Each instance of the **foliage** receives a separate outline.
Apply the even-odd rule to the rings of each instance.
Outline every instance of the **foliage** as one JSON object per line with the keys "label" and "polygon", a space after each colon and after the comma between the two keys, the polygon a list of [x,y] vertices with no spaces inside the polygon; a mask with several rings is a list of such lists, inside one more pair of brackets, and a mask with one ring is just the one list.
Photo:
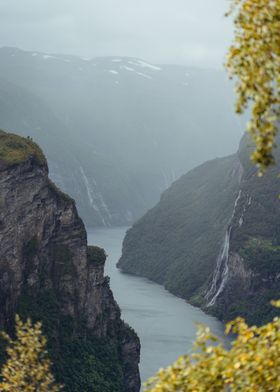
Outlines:
{"label": "foliage", "polygon": [[54,182],[49,179],[48,180],[48,188],[55,194],[64,201],[66,202],[70,202],[75,204],[75,200],[73,199],[67,194],[60,190]]}
{"label": "foliage", "polygon": [[23,293],[20,298],[17,311],[25,321],[30,316],[34,321],[41,320],[43,324],[43,330],[44,334],[47,338],[47,347],[53,366],[53,370],[56,380],[60,383],[64,385],[63,392],[92,392],[119,392],[123,390],[123,372],[121,362],[118,351],[117,343],[112,339],[108,339],[96,337],[92,331],[87,329],[83,320],[67,317],[61,314],[59,299],[54,289],[37,293],[37,291]]}
{"label": "foliage", "polygon": [[33,142],[30,138],[24,138],[17,135],[0,131],[0,160],[9,166],[18,164],[26,160],[32,156],[39,165],[47,165],[45,157],[42,151],[37,144]]}
{"label": "foliage", "polygon": [[47,356],[46,345],[47,343],[45,338],[42,334],[42,325],[39,321],[33,326],[29,318],[24,324],[17,315],[16,320],[16,340],[11,339],[7,334],[2,334],[8,342],[7,352],[8,358],[1,371],[0,391],[16,392],[20,391],[27,392],[58,392],[62,387],[56,384],[53,376],[51,372],[51,363]]}
{"label": "foliage", "polygon": [[56,356],[54,353],[54,369],[57,379],[65,385],[63,392],[119,392],[123,391],[123,374],[121,365],[114,342],[111,342],[107,339],[95,337],[91,331],[88,331],[87,337],[76,337],[71,339],[67,336],[61,338],[61,352]]}
{"label": "foliage", "polygon": [[280,0],[233,0],[233,6],[229,13],[235,13],[235,39],[229,50],[226,67],[229,69],[230,75],[237,78],[237,83],[236,87],[237,97],[236,109],[238,113],[242,113],[252,101],[251,114],[251,119],[249,125],[249,130],[256,146],[256,148],[252,155],[252,159],[259,166],[261,174],[265,168],[274,163],[273,148],[275,144],[275,139],[277,131],[277,127],[276,123],[279,118],[280,110]]}
{"label": "foliage", "polygon": [[104,249],[101,248],[96,246],[88,246],[87,249],[87,259],[88,263],[93,264],[99,264],[103,265],[105,263],[106,259],[106,254],[104,250]]}
{"label": "foliage", "polygon": [[280,272],[280,265],[279,261],[280,257],[280,246],[273,245],[271,240],[260,238],[250,238],[244,245],[240,250],[240,255],[247,260],[247,264],[253,271],[262,273],[262,278],[264,279],[272,275],[275,276]]}
{"label": "foliage", "polygon": [[216,258],[231,215],[236,193],[238,179],[230,175],[237,159],[233,156],[210,161],[194,169],[182,177],[163,193],[160,202],[143,217],[128,231],[124,240],[122,256],[118,264],[125,272],[147,277],[163,285],[172,293],[188,300],[198,293],[203,292],[203,286],[211,275],[216,264]]}
{"label": "foliage", "polygon": [[[230,244],[230,257],[241,256],[243,265],[246,271],[244,276],[234,262],[230,265],[232,273],[224,292],[213,307],[208,307],[206,311],[226,322],[238,316],[244,317],[249,324],[257,324],[266,323],[280,312],[268,305],[271,299],[280,297],[278,274],[280,270],[279,258],[280,237],[279,180],[277,176],[280,170],[280,149],[274,151],[278,164],[268,170],[265,176],[257,177],[257,170],[249,159],[250,148],[248,144],[249,134],[242,139],[237,155],[207,162],[183,176],[164,192],[159,203],[143,217],[128,231],[124,240],[122,256],[118,265],[126,272],[147,277],[163,285],[174,294],[188,300],[192,304],[199,307],[205,306],[205,293],[211,283],[217,260],[229,221],[232,225]],[[235,216],[231,219],[235,201],[240,190],[243,191],[236,207]],[[260,240],[256,242],[250,242],[251,237]]]}
{"label": "foliage", "polygon": [[[280,319],[276,318],[271,322],[261,327],[249,327],[241,317],[226,326],[226,334],[231,332],[237,335],[230,350],[227,350],[219,340],[213,336],[208,327],[200,327],[194,353],[180,357],[174,365],[160,372],[146,384],[146,391],[155,392],[170,392],[174,391],[187,392],[214,392],[218,391],[245,392],[267,392],[280,390]],[[280,308],[280,300],[273,304]],[[216,342],[216,345],[209,345],[209,342]]]}

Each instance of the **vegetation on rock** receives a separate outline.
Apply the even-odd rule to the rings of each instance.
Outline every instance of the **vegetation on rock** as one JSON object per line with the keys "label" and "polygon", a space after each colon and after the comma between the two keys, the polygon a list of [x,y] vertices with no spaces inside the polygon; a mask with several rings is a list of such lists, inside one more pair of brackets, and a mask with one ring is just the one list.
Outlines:
{"label": "vegetation on rock", "polygon": [[[24,302],[25,309],[24,313],[40,316],[45,322],[43,327],[41,321],[33,325],[29,318],[24,322],[17,315],[16,320],[16,340],[11,339],[5,332],[1,334],[6,339],[7,354],[3,361],[0,377],[0,390],[10,392],[57,392],[61,389],[65,392],[89,392],[93,391],[100,392],[119,392],[123,390],[122,370],[117,351],[113,343],[104,338],[97,338],[89,329],[86,335],[73,337],[74,329],[74,320],[67,318],[57,320],[59,309],[54,303],[54,299],[51,294],[45,296],[39,296],[37,303],[34,297],[25,297]],[[61,323],[60,336],[60,342],[57,341],[58,337],[55,333],[55,324]],[[34,311],[27,310],[27,304],[34,304]],[[53,373],[56,378],[62,384],[55,384]],[[48,342],[42,333],[48,336]],[[20,306],[23,310],[23,302]],[[52,358],[53,365],[49,358]]]}
{"label": "vegetation on rock", "polygon": [[29,318],[24,324],[17,315],[16,320],[16,336],[15,341],[5,333],[1,334],[7,342],[8,346],[6,350],[8,358],[0,373],[0,390],[3,392],[57,392],[63,388],[56,383],[51,370],[51,364],[46,349],[46,340],[42,333],[42,324],[38,321],[34,326]]}
{"label": "vegetation on rock", "polygon": [[96,246],[88,246],[87,249],[87,260],[89,264],[99,264],[103,265],[105,263],[106,259],[106,254],[104,250],[104,249],[101,248]]}
{"label": "vegetation on rock", "polygon": [[122,257],[117,265],[126,272],[147,277],[163,285],[174,294],[184,298],[189,298],[200,294],[203,287],[211,275],[216,263],[216,259],[229,220],[231,216],[237,188],[238,178],[234,174],[238,168],[236,156],[226,158],[218,159],[205,163],[189,172],[174,183],[168,190],[164,192],[159,203],[151,210],[146,213],[128,232],[124,240]]}
{"label": "vegetation on rock", "polygon": [[[23,321],[23,325],[29,325],[31,320],[36,323],[42,323],[42,331],[47,340],[46,345],[52,365],[52,371],[58,383],[62,384],[64,392],[109,392],[136,391],[140,384],[138,365],[140,346],[138,336],[132,333],[121,319],[120,310],[109,287],[108,280],[103,277],[103,265],[106,257],[104,251],[95,247],[87,249],[86,231],[83,223],[79,217],[73,200],[62,193],[49,181],[47,174],[47,166],[41,167],[40,155],[36,155],[36,145],[30,140],[1,132],[0,142],[2,154],[0,161],[1,191],[1,219],[0,230],[2,239],[0,253],[0,302],[1,306],[0,321],[1,329],[14,337],[14,318],[16,313]],[[7,363],[6,344],[0,340],[0,369]],[[10,390],[13,392],[21,389]]]}
{"label": "vegetation on rock", "polygon": [[[210,161],[191,171],[174,183],[162,196],[161,201],[128,231],[123,244],[123,253],[118,265],[126,272],[147,277],[165,286],[168,290],[213,314],[223,321],[228,321],[238,316],[244,317],[249,324],[259,324],[267,322],[277,315],[277,310],[268,305],[270,301],[280,296],[279,285],[280,268],[279,257],[280,236],[279,225],[280,214],[279,205],[279,180],[277,176],[280,166],[276,165],[268,170],[265,176],[258,178],[257,170],[250,161],[249,156],[251,150],[248,146],[248,138],[243,138],[238,153],[234,156]],[[225,235],[230,225],[231,229],[228,253],[228,271],[227,282],[213,306],[207,307],[206,293],[212,282],[219,255],[224,244]],[[280,157],[278,149],[275,157]]]}
{"label": "vegetation on rock", "polygon": [[30,289],[21,294],[17,310],[23,320],[30,318],[37,322],[42,322],[42,329],[44,334],[47,338],[47,346],[49,354],[53,364],[53,372],[58,382],[64,385],[63,392],[91,392],[94,386],[94,391],[99,392],[121,392],[123,384],[123,377],[122,366],[118,351],[118,347],[113,338],[99,338],[95,336],[94,331],[87,329],[83,320],[76,320],[69,316],[65,316],[61,313],[59,301],[55,290],[44,291],[40,293]]}
{"label": "vegetation on rock", "polygon": [[[237,335],[229,351],[220,343],[214,346],[208,344],[209,340],[217,341],[208,328],[202,328],[198,335],[195,352],[191,355],[181,356],[173,366],[161,371],[147,385],[147,391],[154,392],[190,391],[201,392],[229,391],[236,392],[271,392],[280,390],[280,317],[275,317],[272,321],[260,327],[247,325],[244,319],[238,318],[227,325],[226,332],[232,332]],[[276,162],[273,154],[280,112],[280,0],[233,0],[231,13],[237,8],[235,40],[229,51],[227,66],[232,76],[237,77],[237,112],[243,112],[252,101],[252,110],[249,128],[256,147],[251,157],[259,168],[259,174],[263,174],[264,170]],[[278,221],[279,206],[275,206],[275,181],[269,178],[269,183],[256,183],[254,173],[243,165],[244,172],[241,180],[240,189],[230,224],[233,231],[231,250],[232,262],[239,274],[233,271],[233,279],[246,276],[248,287],[254,283],[255,287],[246,290],[255,294],[254,303],[259,314],[263,311],[256,303],[259,297],[266,301],[275,291],[279,296],[279,229],[272,230]],[[242,196],[242,191],[245,196],[237,221],[234,215],[238,207],[237,203]],[[255,209],[259,210],[260,216],[250,207],[254,197]],[[240,290],[232,282],[233,293]],[[243,299],[243,304],[250,305],[250,299]],[[250,209],[244,226],[244,214]],[[280,300],[273,304],[280,308]],[[237,306],[239,312],[247,310]],[[241,292],[244,296],[245,291],[241,286]],[[252,221],[252,210],[255,216]],[[229,272],[229,265],[225,271]]]}
{"label": "vegetation on rock", "polygon": [[32,141],[31,138],[24,138],[14,134],[5,132],[0,130],[0,163],[3,163],[8,166],[11,166],[19,164],[31,158],[35,160],[37,164],[42,165],[47,165],[45,157],[42,151],[37,144]]}

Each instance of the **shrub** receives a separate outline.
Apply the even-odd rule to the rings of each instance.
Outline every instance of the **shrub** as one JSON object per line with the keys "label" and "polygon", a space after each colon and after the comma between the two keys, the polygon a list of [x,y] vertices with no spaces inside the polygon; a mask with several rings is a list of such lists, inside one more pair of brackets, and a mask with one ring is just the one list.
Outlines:
{"label": "shrub", "polygon": [[[280,318],[276,317],[272,322],[260,327],[253,326],[249,327],[243,319],[239,318],[227,325],[226,333],[235,333],[237,338],[233,341],[231,349],[227,350],[221,342],[211,334],[210,329],[206,327],[200,327],[193,354],[181,356],[170,368],[161,371],[146,384],[146,391],[153,392],[171,392],[175,391],[186,392],[216,392],[220,391],[231,392],[271,392],[280,391]],[[273,304],[280,308],[280,300]],[[209,345],[209,342],[216,342],[216,345]]]}

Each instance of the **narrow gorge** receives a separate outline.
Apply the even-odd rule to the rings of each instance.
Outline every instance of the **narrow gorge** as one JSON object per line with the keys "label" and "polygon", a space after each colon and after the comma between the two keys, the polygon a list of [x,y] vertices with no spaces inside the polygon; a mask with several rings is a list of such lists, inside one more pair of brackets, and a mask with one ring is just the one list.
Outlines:
{"label": "narrow gorge", "polygon": [[104,275],[105,251],[97,247],[87,245],[87,235],[83,222],[78,216],[74,201],[60,190],[49,180],[47,162],[40,148],[29,138],[23,138],[0,131],[0,138],[0,295],[0,329],[13,334],[15,314],[19,314],[23,318],[30,317],[33,321],[42,320],[44,331],[48,339],[48,349],[53,363],[56,379],[65,385],[64,391],[75,392],[85,391],[116,392],[138,392],[140,388],[140,381],[138,365],[140,356],[140,342],[135,332],[121,320],[120,308],[115,301],[109,285],[109,278]]}
{"label": "narrow gorge", "polygon": [[128,232],[123,244],[123,253],[118,265],[123,271],[140,276],[144,276],[165,286],[169,291],[225,321],[231,320],[237,316],[244,316],[248,322],[261,324],[269,320],[279,312],[271,307],[270,301],[280,297],[280,232],[279,228],[280,208],[279,153],[276,149],[277,165],[260,178],[250,160],[250,149],[248,139],[244,137],[236,154],[229,157],[216,159],[205,163],[189,172],[174,183],[162,196],[160,202],[133,226]]}

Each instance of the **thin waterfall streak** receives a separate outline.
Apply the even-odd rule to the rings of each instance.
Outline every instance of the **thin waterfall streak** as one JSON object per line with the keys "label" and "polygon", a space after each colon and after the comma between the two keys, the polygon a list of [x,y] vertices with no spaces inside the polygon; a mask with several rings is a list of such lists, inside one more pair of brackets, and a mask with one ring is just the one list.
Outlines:
{"label": "thin waterfall streak", "polygon": [[[96,211],[100,218],[105,228],[106,227],[110,227],[110,223],[111,215],[109,210],[102,196],[101,192],[96,191],[95,194],[91,187],[87,176],[86,175],[82,166],[80,166],[80,170],[86,188],[89,201],[91,207]],[[94,184],[97,188],[97,184],[94,178],[93,179]],[[105,214],[109,218],[108,221],[106,219],[104,215]]]}
{"label": "thin waterfall streak", "polygon": [[217,259],[217,262],[212,281],[210,288],[207,292],[205,297],[207,301],[207,307],[213,306],[215,303],[218,297],[223,291],[227,282],[229,269],[228,264],[229,253],[230,239],[232,228],[232,220],[235,215],[237,206],[239,201],[241,197],[242,191],[240,190],[234,204],[233,212],[231,218],[230,223],[227,229],[221,250]]}

